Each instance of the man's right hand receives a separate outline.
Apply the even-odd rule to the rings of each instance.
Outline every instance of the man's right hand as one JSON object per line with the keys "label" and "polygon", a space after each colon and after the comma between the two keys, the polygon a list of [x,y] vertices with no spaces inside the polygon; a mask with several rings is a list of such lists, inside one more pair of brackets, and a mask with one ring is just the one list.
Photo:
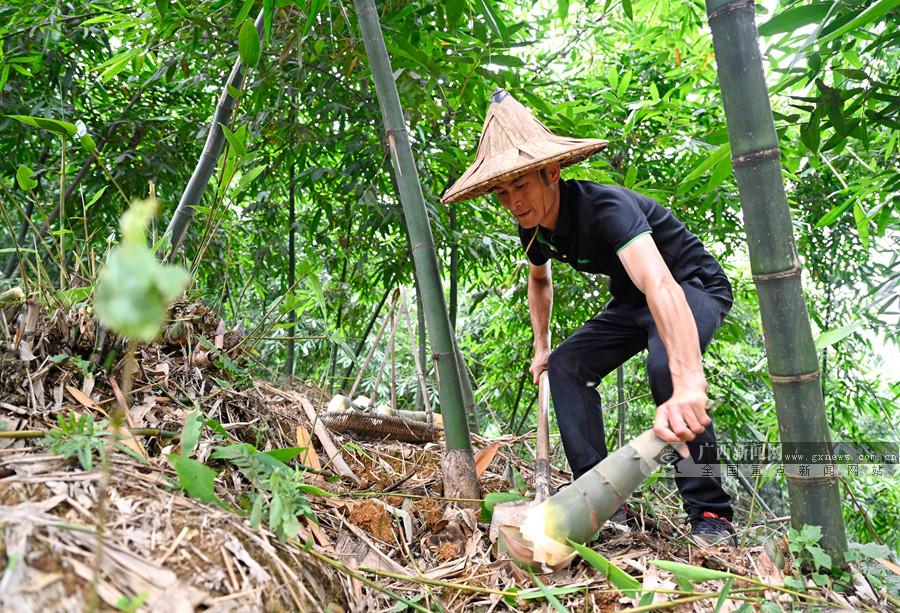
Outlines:
{"label": "man's right hand", "polygon": [[550,351],[546,349],[536,350],[535,355],[532,361],[529,371],[533,376],[533,383],[538,386],[541,373],[548,369],[547,367]]}

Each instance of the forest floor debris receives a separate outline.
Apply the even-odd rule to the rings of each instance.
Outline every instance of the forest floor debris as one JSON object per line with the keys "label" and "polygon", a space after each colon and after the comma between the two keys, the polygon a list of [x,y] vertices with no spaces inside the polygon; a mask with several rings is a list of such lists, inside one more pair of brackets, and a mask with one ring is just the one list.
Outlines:
{"label": "forest floor debris", "polygon": [[[606,527],[593,547],[620,570],[607,577],[586,561],[537,579],[494,555],[483,517],[442,497],[440,466],[442,442],[422,444],[360,439],[328,431],[317,418],[329,398],[313,387],[280,388],[251,378],[241,363],[242,338],[201,305],[179,304],[162,340],[139,348],[137,373],[127,400],[116,344],[96,342],[97,326],[86,308],[52,311],[29,302],[3,307],[0,323],[0,418],[9,437],[0,439],[0,609],[82,611],[94,590],[104,606],[124,610],[181,611],[289,610],[348,611],[556,609],[593,610],[673,608],[696,611],[732,611],[766,602],[780,605],[882,610],[889,607],[884,593],[872,588],[862,574],[854,575],[855,587],[839,594],[834,585],[809,587],[806,594],[782,587],[787,568],[779,568],[762,546],[708,552],[689,545],[674,517],[672,500],[655,501],[665,512],[637,514],[627,531]],[[531,464],[514,453],[525,437],[506,436],[490,442],[473,435],[483,493],[508,491],[531,480]],[[295,467],[306,493],[293,517],[278,517],[276,497],[287,495],[268,479],[268,520],[253,528],[255,471],[267,465],[249,462],[256,450]],[[125,404],[128,426],[155,429],[159,436],[123,436],[123,450],[110,453],[110,483],[101,490],[104,423],[113,403]],[[186,494],[177,458],[189,443],[197,463],[215,470],[213,490],[204,502]],[[696,581],[690,585],[652,561],[674,560],[738,575],[739,579]],[[58,445],[50,452],[51,437],[15,438],[15,431],[54,431]],[[646,593],[644,600],[622,588],[625,574]],[[553,486],[563,485],[568,475],[553,470]],[[108,520],[101,526],[96,518],[102,504]]]}

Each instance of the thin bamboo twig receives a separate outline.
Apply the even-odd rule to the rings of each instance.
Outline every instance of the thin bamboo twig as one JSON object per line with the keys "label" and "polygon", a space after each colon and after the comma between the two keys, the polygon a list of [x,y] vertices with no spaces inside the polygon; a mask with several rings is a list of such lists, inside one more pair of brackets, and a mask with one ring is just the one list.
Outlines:
{"label": "thin bamboo twig", "polygon": [[428,394],[424,371],[416,344],[414,331],[411,316],[405,294],[405,290],[401,289],[401,309],[405,315],[407,326],[411,350],[413,355],[417,379],[426,413],[426,422],[428,426],[433,428],[433,409]]}
{"label": "thin bamboo twig", "polygon": [[[431,613],[431,611],[414,602],[410,601],[367,578],[363,574],[352,569],[342,562],[333,559],[317,551],[313,548],[309,548],[308,553],[320,561],[356,579],[364,584],[397,600],[418,611],[425,613]],[[296,543],[298,546],[303,547],[303,545]]]}
{"label": "thin bamboo twig", "polygon": [[[181,437],[181,432],[162,430],[158,428],[135,428],[126,430],[129,434],[137,436],[145,436],[150,437],[157,436],[163,438],[169,438],[176,439]],[[51,430],[22,430],[20,431],[0,431],[0,439],[31,439],[45,437]]]}
{"label": "thin bamboo twig", "polygon": [[862,516],[870,532],[879,544],[884,545],[883,541],[877,533],[871,522],[868,514],[858,501],[849,484],[843,477],[839,477],[840,482],[842,483],[845,489],[850,496],[854,506]]}

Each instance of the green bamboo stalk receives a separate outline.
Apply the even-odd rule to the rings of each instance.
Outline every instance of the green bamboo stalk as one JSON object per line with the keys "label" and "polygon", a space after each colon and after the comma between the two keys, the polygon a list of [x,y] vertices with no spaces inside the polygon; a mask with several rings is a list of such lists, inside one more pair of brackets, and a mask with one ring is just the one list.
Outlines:
{"label": "green bamboo stalk", "polygon": [[618,409],[617,414],[618,418],[617,431],[617,446],[622,447],[625,443],[625,430],[626,420],[627,402],[625,398],[624,387],[624,366],[620,365],[617,369],[617,401]]}
{"label": "green bamboo stalk", "polygon": [[432,236],[426,212],[424,199],[394,78],[384,41],[377,11],[373,0],[354,0],[364,44],[371,68],[395,173],[399,194],[411,242],[415,269],[422,291],[424,312],[433,351],[437,364],[439,391],[445,430],[444,486],[446,495],[468,498],[479,498],[479,490],[467,421],[460,374]]}
{"label": "green bamboo stalk", "polygon": [[472,387],[472,383],[466,364],[465,359],[459,347],[454,330],[454,342],[455,354],[460,375],[462,387],[464,405],[471,433],[478,434],[480,433],[478,420],[477,407]]}
{"label": "green bamboo stalk", "polygon": [[648,430],[610,455],[570,485],[540,504],[536,505],[529,510],[521,526],[500,525],[499,530],[500,550],[505,552],[520,565],[542,570],[562,568],[571,561],[577,552],[566,544],[568,540],[583,544],[592,540],[607,519],[613,515],[632,492],[667,459],[664,452],[669,444],[659,439],[652,430]]}
{"label": "green bamboo stalk", "polygon": [[[753,0],[706,0],[708,19],[712,33],[732,156],[746,229],[752,272],[758,294],[770,376],[773,384],[781,443],[804,442],[819,445],[818,453],[831,454],[831,441],[823,403],[818,362],[801,284],[801,266],[796,250],[781,171],[780,152],[759,50]],[[804,524],[821,526],[823,535],[821,544],[835,559],[842,560],[847,545],[837,482],[834,477],[801,473],[797,465],[785,465],[793,527],[799,530]]]}
{"label": "green bamboo stalk", "polygon": [[[229,86],[237,90],[241,89],[245,73],[240,57],[237,57],[221,94],[209,127],[206,141],[196,167],[183,192],[178,205],[165,233],[169,238],[170,245],[167,260],[171,261],[179,249],[187,229],[194,217],[194,208],[200,201],[214,170],[225,141],[222,125],[229,125],[236,101],[229,91]],[[261,9],[255,20],[256,31],[262,36],[264,24],[264,9]]]}
{"label": "green bamboo stalk", "polygon": [[[295,232],[296,218],[295,203],[296,181],[296,157],[292,154],[289,169],[289,189],[288,200],[289,208],[288,231],[288,287],[294,287],[296,283],[296,239]],[[295,340],[297,316],[295,307],[290,309],[289,316],[289,338],[287,348],[287,354],[285,370],[285,382],[288,387],[293,386],[293,379],[295,359]],[[296,113],[292,110],[289,120],[292,127],[296,123]],[[291,137],[291,149],[294,150],[294,135],[292,130]]]}

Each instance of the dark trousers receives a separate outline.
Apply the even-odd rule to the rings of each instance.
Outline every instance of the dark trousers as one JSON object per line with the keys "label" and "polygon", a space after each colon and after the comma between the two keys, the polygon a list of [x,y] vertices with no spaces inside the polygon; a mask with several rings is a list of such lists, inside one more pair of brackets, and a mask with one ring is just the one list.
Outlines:
{"label": "dark trousers", "polygon": [[[578,478],[608,455],[599,395],[595,388],[603,377],[643,349],[648,349],[647,368],[652,396],[657,406],[668,400],[673,392],[666,351],[648,306],[622,305],[614,300],[604,312],[590,320],[552,352],[547,366],[554,408],[564,449],[574,477]],[[721,287],[705,288],[698,279],[680,283],[696,323],[702,352],[706,348],[731,306],[730,291]],[[731,499],[723,489],[720,476],[702,476],[692,469],[693,476],[678,476],[679,464],[690,460],[675,462],[676,484],[682,497],[685,510],[691,518],[709,510],[730,520],[732,516]],[[687,445],[692,458],[699,467],[709,463],[719,475],[715,434],[712,425]]]}

